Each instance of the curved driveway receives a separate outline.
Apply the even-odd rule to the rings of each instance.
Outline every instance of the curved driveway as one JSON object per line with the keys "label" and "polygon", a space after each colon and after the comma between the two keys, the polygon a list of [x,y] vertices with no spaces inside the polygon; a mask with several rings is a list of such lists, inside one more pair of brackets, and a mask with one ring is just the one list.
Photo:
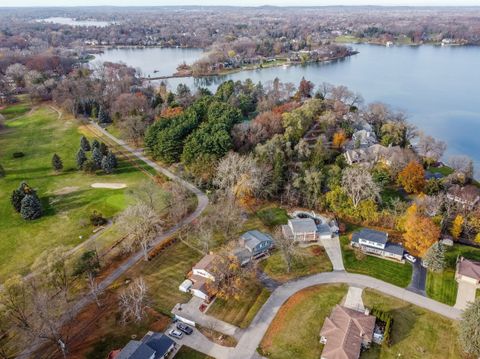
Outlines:
{"label": "curved driveway", "polygon": [[283,303],[290,297],[297,292],[308,287],[323,284],[334,284],[343,283],[359,287],[367,287],[397,298],[439,314],[454,320],[459,320],[461,315],[462,311],[407,290],[365,275],[348,273],[343,271],[335,271],[331,272],[321,273],[287,283],[277,288],[259,311],[250,325],[245,331],[229,358],[241,359],[258,357],[256,350],[264,336],[267,330]]}

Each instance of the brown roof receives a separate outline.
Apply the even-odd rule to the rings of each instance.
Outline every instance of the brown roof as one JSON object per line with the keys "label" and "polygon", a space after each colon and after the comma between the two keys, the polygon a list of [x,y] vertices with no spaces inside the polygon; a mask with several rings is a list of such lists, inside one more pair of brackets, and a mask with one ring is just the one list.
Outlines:
{"label": "brown roof", "polygon": [[196,265],[194,265],[193,269],[200,269],[204,270],[208,272],[217,256],[213,254],[207,254],[209,255],[205,255]]}
{"label": "brown roof", "polygon": [[457,272],[462,275],[468,277],[473,278],[480,281],[480,262],[472,261],[461,257],[457,267]]}
{"label": "brown roof", "polygon": [[330,316],[326,318],[320,333],[320,335],[326,338],[327,340],[322,353],[322,358],[333,359],[356,359],[360,356],[361,345],[364,340],[368,342],[372,341],[376,318],[372,316],[338,305],[336,305]]}

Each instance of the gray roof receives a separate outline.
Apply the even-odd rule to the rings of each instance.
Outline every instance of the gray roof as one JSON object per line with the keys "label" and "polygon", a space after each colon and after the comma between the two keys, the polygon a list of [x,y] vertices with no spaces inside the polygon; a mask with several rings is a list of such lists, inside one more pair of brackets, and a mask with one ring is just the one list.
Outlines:
{"label": "gray roof", "polygon": [[352,241],[358,242],[358,239],[362,238],[363,239],[382,244],[386,244],[388,241],[388,234],[384,232],[378,231],[376,230],[363,228],[360,231],[353,233],[352,237]]}
{"label": "gray roof", "polygon": [[147,359],[151,357],[155,354],[154,350],[145,344],[139,341],[132,340],[124,347],[116,358],[117,359]]}
{"label": "gray roof", "polygon": [[173,340],[166,335],[161,333],[154,333],[144,341],[146,345],[155,351],[155,359],[160,358],[164,356],[175,343]]}
{"label": "gray roof", "polygon": [[264,233],[257,230],[253,230],[245,233],[240,237],[245,241],[245,245],[249,250],[253,250],[259,243],[264,242],[271,242],[272,238],[268,235]]}
{"label": "gray roof", "polygon": [[317,231],[317,228],[314,220],[310,218],[298,218],[294,219],[290,219],[289,222],[290,227],[291,227],[294,234],[303,233],[312,233]]}
{"label": "gray roof", "polygon": [[385,252],[388,252],[394,254],[403,256],[403,255],[405,251],[403,246],[399,244],[391,243],[387,243],[384,249]]}
{"label": "gray roof", "polygon": [[331,228],[328,224],[324,223],[317,225],[317,232],[320,234],[331,234],[332,232]]}

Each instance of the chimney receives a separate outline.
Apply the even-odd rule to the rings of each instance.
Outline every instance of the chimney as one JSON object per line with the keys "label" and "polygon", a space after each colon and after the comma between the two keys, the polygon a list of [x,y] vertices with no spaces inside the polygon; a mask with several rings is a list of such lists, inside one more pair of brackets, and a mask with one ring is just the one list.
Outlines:
{"label": "chimney", "polygon": [[369,308],[365,308],[364,315],[365,313],[365,317],[366,316],[370,315],[370,309]]}

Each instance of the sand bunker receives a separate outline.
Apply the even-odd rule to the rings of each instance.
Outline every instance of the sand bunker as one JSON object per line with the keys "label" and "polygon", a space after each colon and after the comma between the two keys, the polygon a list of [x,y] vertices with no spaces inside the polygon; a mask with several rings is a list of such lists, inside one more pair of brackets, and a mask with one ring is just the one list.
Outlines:
{"label": "sand bunker", "polygon": [[100,188],[117,189],[122,189],[127,187],[128,186],[124,183],[95,183],[91,184],[92,189],[93,188]]}
{"label": "sand bunker", "polygon": [[65,195],[76,191],[80,188],[76,186],[67,187],[69,186],[59,189],[54,191],[53,194],[58,195]]}

